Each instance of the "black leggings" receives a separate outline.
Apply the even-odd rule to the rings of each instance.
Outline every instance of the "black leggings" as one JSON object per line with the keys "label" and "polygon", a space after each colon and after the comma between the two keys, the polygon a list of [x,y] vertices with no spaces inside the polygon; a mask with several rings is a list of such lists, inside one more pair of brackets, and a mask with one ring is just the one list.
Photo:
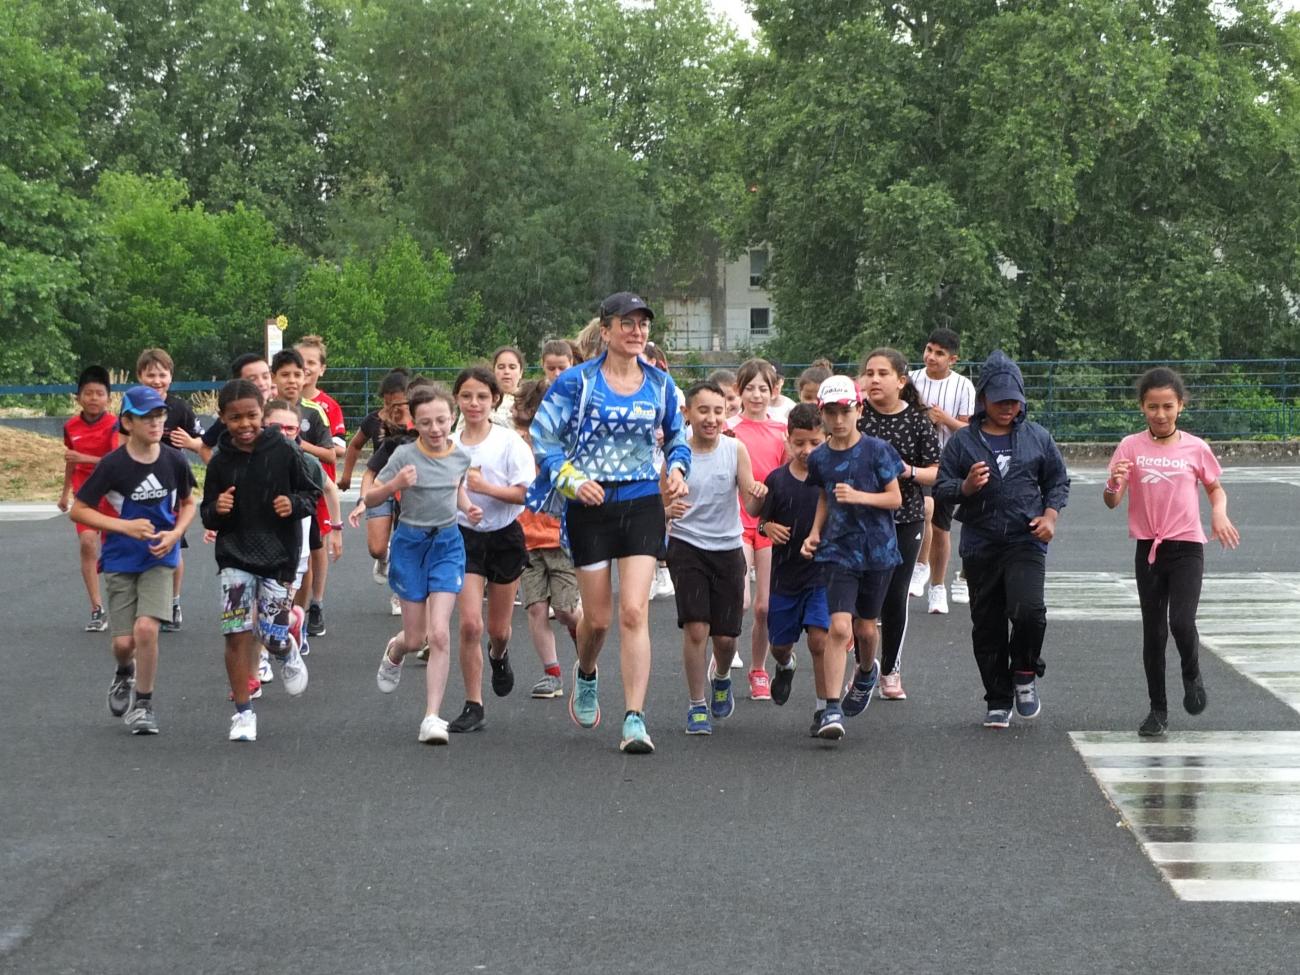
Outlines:
{"label": "black leggings", "polygon": [[1135,574],[1143,622],[1143,660],[1151,708],[1158,711],[1167,711],[1165,676],[1167,640],[1172,631],[1181,660],[1181,671],[1183,679],[1193,679],[1199,674],[1198,651],[1199,640],[1196,619],[1202,585],[1205,547],[1200,542],[1164,541],[1157,547],[1154,565],[1147,563],[1153,540],[1145,539],[1137,542],[1135,557]]}
{"label": "black leggings", "polygon": [[920,547],[924,525],[924,521],[896,524],[897,543],[903,562],[894,569],[883,601],[880,618],[881,674],[888,675],[900,669],[901,649],[907,628],[909,589],[913,569]]}

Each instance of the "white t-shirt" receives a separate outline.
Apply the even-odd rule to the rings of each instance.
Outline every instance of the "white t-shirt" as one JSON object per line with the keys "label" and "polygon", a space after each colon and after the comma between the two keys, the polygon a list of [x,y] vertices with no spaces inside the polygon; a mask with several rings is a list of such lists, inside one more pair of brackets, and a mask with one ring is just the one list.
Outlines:
{"label": "white t-shirt", "polygon": [[[974,415],[976,394],[974,384],[967,378],[953,371],[941,381],[929,377],[922,367],[909,373],[909,378],[917,390],[921,400],[927,406],[938,406],[954,418]],[[935,424],[941,450],[955,432],[945,426]]]}
{"label": "white t-shirt", "polygon": [[768,409],[768,416],[770,419],[777,420],[784,423],[788,420],[789,413],[797,404],[794,400],[782,394]]}
{"label": "white t-shirt", "polygon": [[[464,430],[453,434],[453,441],[471,456],[470,466],[479,468],[488,483],[499,486],[529,486],[536,476],[535,462],[531,448],[517,432],[492,424],[486,437],[480,443],[472,445],[463,442]],[[478,525],[471,525],[463,512],[458,512],[458,522],[461,526],[484,532],[495,531],[505,527],[516,520],[523,510],[523,504],[509,504],[498,499],[470,491],[469,500],[483,510],[483,517]]]}

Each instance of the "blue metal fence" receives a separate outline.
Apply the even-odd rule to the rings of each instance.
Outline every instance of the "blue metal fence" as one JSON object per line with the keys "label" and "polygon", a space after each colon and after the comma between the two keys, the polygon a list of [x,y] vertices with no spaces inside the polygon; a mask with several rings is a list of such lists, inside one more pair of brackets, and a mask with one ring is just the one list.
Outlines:
{"label": "blue metal fence", "polygon": [[[1183,422],[1185,428],[1212,439],[1300,439],[1300,359],[1246,359],[1241,360],[1147,361],[1057,361],[1021,362],[1032,417],[1049,429],[1059,441],[1114,441],[1141,426],[1134,391],[1136,377],[1153,365],[1169,365],[1179,370],[1189,386],[1189,403]],[[378,406],[378,387],[388,367],[330,368],[322,385],[341,403],[351,430],[368,411]],[[72,385],[0,386],[0,405],[33,404],[74,392]],[[671,367],[680,384],[699,378],[716,368],[735,368],[736,364],[710,363],[682,360]],[[181,394],[219,389],[221,381],[174,383],[172,389]],[[411,369],[449,384],[459,370],[455,366]],[[790,387],[803,365],[791,363],[784,366]],[[963,364],[962,371],[973,379],[978,379],[978,364]],[[842,370],[853,374],[857,365],[844,363]]]}

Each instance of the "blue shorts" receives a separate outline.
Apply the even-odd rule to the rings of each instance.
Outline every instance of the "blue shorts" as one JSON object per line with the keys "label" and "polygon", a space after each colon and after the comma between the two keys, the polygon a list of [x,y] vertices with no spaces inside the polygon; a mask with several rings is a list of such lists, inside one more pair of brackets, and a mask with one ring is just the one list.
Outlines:
{"label": "blue shorts", "polygon": [[817,586],[792,595],[772,592],[769,597],[767,628],[769,644],[780,647],[797,644],[803,631],[811,628],[829,630],[830,624],[826,588]]}
{"label": "blue shorts", "polygon": [[893,567],[881,570],[852,570],[836,564],[827,564],[825,578],[829,613],[850,613],[854,618],[872,620],[879,618],[885,595],[894,571]]}
{"label": "blue shorts", "polygon": [[463,586],[465,567],[465,551],[461,533],[455,523],[439,529],[429,529],[398,522],[390,539],[388,577],[390,588],[403,601],[423,603],[431,592],[459,593]]}

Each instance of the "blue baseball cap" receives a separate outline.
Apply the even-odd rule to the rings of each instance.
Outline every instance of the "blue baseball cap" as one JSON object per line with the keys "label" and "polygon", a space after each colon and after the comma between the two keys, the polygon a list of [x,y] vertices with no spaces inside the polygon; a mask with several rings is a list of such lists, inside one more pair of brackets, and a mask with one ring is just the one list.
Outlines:
{"label": "blue baseball cap", "polygon": [[141,385],[130,388],[124,393],[120,413],[143,416],[161,409],[166,409],[166,402],[159,392],[151,387]]}

